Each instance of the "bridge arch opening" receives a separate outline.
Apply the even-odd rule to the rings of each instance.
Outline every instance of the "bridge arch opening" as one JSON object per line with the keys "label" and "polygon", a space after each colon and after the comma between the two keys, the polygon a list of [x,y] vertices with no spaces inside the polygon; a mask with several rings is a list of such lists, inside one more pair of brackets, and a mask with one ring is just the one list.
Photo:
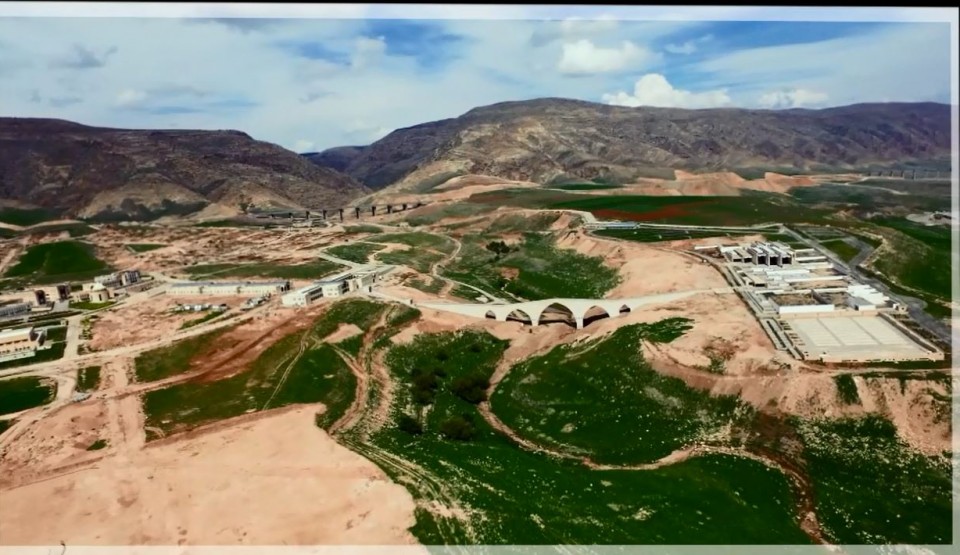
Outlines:
{"label": "bridge arch opening", "polygon": [[585,312],[583,318],[583,325],[586,326],[595,321],[606,318],[613,317],[607,310],[600,306],[594,305]]}
{"label": "bridge arch opening", "polygon": [[625,304],[619,308],[619,314],[626,314],[631,312],[631,311],[630,307]]}
{"label": "bridge arch opening", "polygon": [[496,319],[496,316],[493,310],[490,310],[485,313],[484,317],[487,319]]}
{"label": "bridge arch opening", "polygon": [[528,325],[532,324],[532,318],[528,313],[521,309],[515,309],[507,315],[506,321],[517,321]]}
{"label": "bridge arch opening", "polygon": [[542,310],[539,320],[539,324],[560,323],[566,324],[572,327],[576,327],[576,319],[571,309],[565,305],[560,303],[552,303]]}

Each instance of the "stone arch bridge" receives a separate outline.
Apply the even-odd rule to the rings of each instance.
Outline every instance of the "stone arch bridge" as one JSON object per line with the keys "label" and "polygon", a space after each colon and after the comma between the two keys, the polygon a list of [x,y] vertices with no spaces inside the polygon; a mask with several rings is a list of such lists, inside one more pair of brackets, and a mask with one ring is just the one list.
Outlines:
{"label": "stone arch bridge", "polygon": [[512,303],[479,304],[471,303],[416,303],[419,307],[455,313],[478,318],[492,319],[503,322],[512,319],[538,326],[546,319],[558,316],[572,317],[577,329],[583,329],[586,321],[603,316],[614,318],[629,313],[640,306],[670,302],[703,293],[723,294],[735,292],[732,287],[712,289],[695,290],[640,297],[613,299],[592,299],[558,298]]}

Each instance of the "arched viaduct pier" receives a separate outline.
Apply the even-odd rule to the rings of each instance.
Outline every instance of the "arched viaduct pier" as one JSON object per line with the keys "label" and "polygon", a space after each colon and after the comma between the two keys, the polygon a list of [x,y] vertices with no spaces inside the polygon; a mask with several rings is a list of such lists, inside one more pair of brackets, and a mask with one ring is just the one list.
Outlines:
{"label": "arched viaduct pier", "polygon": [[503,322],[511,318],[535,326],[541,325],[545,319],[554,315],[565,315],[572,318],[577,329],[583,329],[588,318],[605,316],[613,318],[629,313],[639,307],[646,305],[670,302],[702,293],[724,294],[735,292],[732,287],[712,289],[695,290],[640,297],[613,299],[554,298],[541,300],[512,303],[481,304],[469,303],[437,303],[431,302],[417,303],[418,307],[460,314],[481,319],[492,319]]}

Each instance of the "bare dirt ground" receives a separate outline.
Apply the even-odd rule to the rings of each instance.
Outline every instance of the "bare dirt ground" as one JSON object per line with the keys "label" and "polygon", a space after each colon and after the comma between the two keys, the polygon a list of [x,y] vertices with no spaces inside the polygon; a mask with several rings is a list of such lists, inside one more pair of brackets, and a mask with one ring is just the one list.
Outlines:
{"label": "bare dirt ground", "polygon": [[[89,348],[100,351],[112,349],[116,347],[140,343],[175,333],[186,322],[202,318],[207,312],[172,312],[176,304],[225,304],[236,313],[242,302],[243,297],[179,297],[162,294],[134,303],[127,302],[99,313],[91,328],[93,337],[88,343]],[[228,316],[229,312],[220,318]]]}
{"label": "bare dirt ground", "polygon": [[192,434],[130,453],[128,462],[114,456],[61,476],[3,491],[0,507],[0,534],[7,545],[57,545],[62,539],[68,545],[387,545],[416,543],[407,529],[414,524],[414,502],[404,487],[392,484],[376,466],[336,443],[313,423],[317,406],[300,406],[263,413]]}
{"label": "bare dirt ground", "polygon": [[607,294],[607,298],[635,297],[669,292],[723,287],[727,285],[722,276],[708,265],[697,261],[690,257],[658,247],[637,243],[609,240],[587,235],[581,232],[565,234],[557,243],[559,247],[572,249],[581,254],[602,258],[607,266],[618,269],[623,282]]}
{"label": "bare dirt ground", "polygon": [[[335,243],[342,232],[340,228],[296,228],[263,230],[255,228],[213,228],[104,226],[99,232],[89,237],[96,246],[98,256],[118,268],[135,267],[145,271],[170,271],[194,264],[275,262],[281,264],[296,264],[316,260],[315,248]],[[141,253],[134,253],[126,245],[138,243],[161,244],[165,247]]]}

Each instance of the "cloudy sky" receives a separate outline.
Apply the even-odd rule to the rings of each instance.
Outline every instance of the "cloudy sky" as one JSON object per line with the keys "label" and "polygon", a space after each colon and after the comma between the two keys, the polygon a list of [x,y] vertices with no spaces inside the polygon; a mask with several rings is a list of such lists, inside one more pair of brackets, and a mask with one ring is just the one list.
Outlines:
{"label": "cloudy sky", "polygon": [[626,106],[668,106],[694,108],[729,106],[772,109],[836,106],[860,102],[921,101],[951,102],[950,25],[946,23],[912,23],[681,21],[642,21],[562,19],[552,21],[352,19],[0,18],[0,116],[63,118],[93,125],[136,128],[240,129],[256,137],[302,152],[349,144],[367,144],[397,128],[459,115],[476,106],[541,97],[565,97]]}

